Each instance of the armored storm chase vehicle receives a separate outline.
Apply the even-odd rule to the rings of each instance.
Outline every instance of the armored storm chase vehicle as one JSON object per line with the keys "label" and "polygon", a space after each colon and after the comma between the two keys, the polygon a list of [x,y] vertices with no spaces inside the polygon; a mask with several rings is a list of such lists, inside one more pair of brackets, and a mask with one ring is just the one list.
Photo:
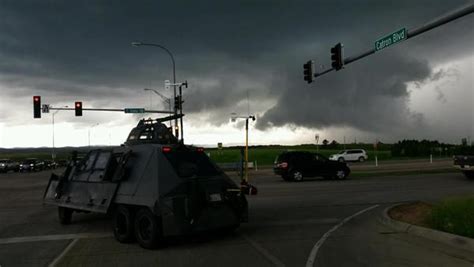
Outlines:
{"label": "armored storm chase vehicle", "polygon": [[62,175],[52,175],[44,195],[44,203],[58,206],[59,221],[63,224],[70,224],[73,212],[92,212],[113,214],[113,234],[119,242],[131,242],[135,240],[144,248],[155,248],[163,238],[210,231],[231,231],[247,220],[248,211],[246,198],[241,189],[209,159],[202,149],[182,144],[160,120],[141,120],[130,133],[125,144],[116,148],[91,150],[81,161],[77,160],[75,155]]}

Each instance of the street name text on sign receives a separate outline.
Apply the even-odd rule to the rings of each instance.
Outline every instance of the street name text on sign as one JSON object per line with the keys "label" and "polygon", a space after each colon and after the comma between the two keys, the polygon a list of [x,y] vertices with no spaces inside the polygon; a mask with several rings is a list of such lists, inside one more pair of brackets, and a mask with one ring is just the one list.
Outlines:
{"label": "street name text on sign", "polygon": [[145,113],[145,109],[143,108],[125,108],[124,111],[126,113]]}
{"label": "street name text on sign", "polygon": [[394,44],[407,39],[407,33],[406,28],[401,29],[381,38],[375,41],[375,51],[378,51],[383,49]]}

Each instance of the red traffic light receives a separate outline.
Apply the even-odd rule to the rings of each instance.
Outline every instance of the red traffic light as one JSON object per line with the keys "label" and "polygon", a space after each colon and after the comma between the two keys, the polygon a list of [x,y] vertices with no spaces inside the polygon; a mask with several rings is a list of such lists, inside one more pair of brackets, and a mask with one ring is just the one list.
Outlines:
{"label": "red traffic light", "polygon": [[82,116],[82,102],[78,101],[76,102],[75,103],[75,116]]}
{"label": "red traffic light", "polygon": [[41,118],[41,96],[33,96],[33,112],[34,118]]}

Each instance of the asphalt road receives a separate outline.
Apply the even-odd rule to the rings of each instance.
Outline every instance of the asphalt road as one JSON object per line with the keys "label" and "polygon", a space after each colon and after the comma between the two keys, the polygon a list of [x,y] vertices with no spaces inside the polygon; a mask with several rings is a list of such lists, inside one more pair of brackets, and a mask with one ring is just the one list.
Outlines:
{"label": "asphalt road", "polygon": [[243,224],[235,233],[222,236],[205,236],[170,241],[166,247],[155,250],[144,250],[136,244],[121,244],[113,240],[110,221],[106,216],[90,214],[73,214],[73,224],[66,226],[59,225],[55,208],[41,205],[41,199],[49,176],[48,172],[27,174],[0,174],[0,266],[46,266],[52,263],[57,266],[261,266],[474,266],[474,252],[458,251],[437,243],[394,231],[381,223],[379,218],[384,208],[393,203],[416,200],[435,201],[445,197],[470,194],[474,194],[474,181],[467,180],[460,173],[356,178],[343,181],[310,180],[299,183],[289,183],[266,172],[253,172],[251,178],[259,189],[259,195],[249,197],[249,223]]}

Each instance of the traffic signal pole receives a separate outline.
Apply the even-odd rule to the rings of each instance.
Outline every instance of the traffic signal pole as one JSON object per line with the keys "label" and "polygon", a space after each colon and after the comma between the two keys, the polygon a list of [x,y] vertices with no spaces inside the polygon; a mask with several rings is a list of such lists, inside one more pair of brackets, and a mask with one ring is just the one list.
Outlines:
{"label": "traffic signal pole", "polygon": [[[89,111],[100,111],[119,112],[125,112],[126,109],[107,108],[82,108],[82,110]],[[170,111],[154,110],[148,110],[144,109],[144,112],[141,113],[151,113],[170,114],[174,114],[174,111]],[[49,110],[75,110],[75,108],[68,108],[60,107],[58,108],[50,107]],[[135,113],[138,114],[140,113]]]}
{"label": "traffic signal pole", "polygon": [[[415,28],[408,31],[406,39],[409,39],[431,30],[445,24],[470,14],[474,12],[474,4],[470,4],[468,5],[453,11],[438,18],[421,26]],[[375,47],[364,52],[354,56],[345,58],[344,61],[344,65],[347,65],[351,63],[366,57],[375,53],[376,52]],[[318,73],[314,74],[314,77],[318,77],[330,72],[336,70],[336,68],[330,68]]]}

